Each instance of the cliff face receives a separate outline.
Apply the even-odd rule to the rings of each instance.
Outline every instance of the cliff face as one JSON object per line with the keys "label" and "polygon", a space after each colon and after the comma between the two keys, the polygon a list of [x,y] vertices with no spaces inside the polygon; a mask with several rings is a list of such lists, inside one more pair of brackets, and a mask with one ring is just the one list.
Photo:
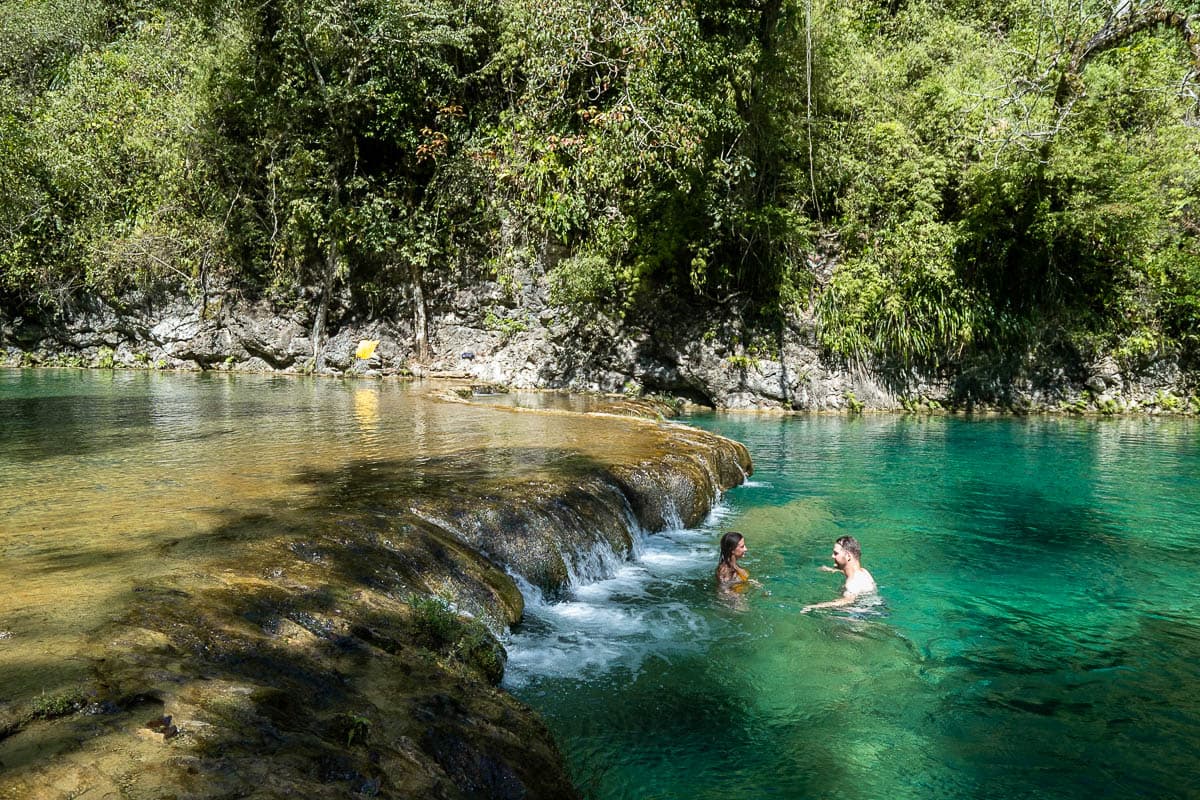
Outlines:
{"label": "cliff face", "polygon": [[[1182,353],[1165,353],[1132,361],[1107,352],[1088,355],[1053,348],[1013,354],[936,373],[878,365],[850,366],[830,358],[819,346],[815,318],[800,315],[767,330],[747,326],[737,308],[698,313],[666,304],[628,317],[600,309],[585,317],[551,304],[542,281],[532,272],[512,288],[491,284],[444,290],[434,296],[427,314],[430,359],[417,359],[416,337],[410,320],[403,316],[363,320],[347,312],[334,316],[319,348],[314,348],[312,310],[282,311],[269,305],[236,302],[235,296],[204,306],[184,298],[136,299],[117,307],[98,301],[52,321],[0,319],[0,365],[40,365],[381,375],[455,375],[514,387],[663,394],[721,408],[855,411],[861,408],[883,410],[995,409],[1009,411],[1200,413],[1200,378]],[[380,342],[370,360],[356,359],[354,350],[364,338]]]}
{"label": "cliff face", "polygon": [[630,459],[607,462],[578,453],[541,454],[552,464],[536,478],[479,477],[458,459],[422,461],[419,480],[407,462],[350,463],[303,479],[319,490],[309,503],[230,518],[211,533],[230,555],[174,582],[134,586],[131,611],[96,633],[89,647],[94,679],[71,697],[26,698],[5,708],[0,724],[0,798],[60,798],[86,791],[123,797],[239,797],[568,798],[577,796],[556,746],[536,716],[498,687],[506,656],[495,635],[521,618],[523,604],[513,574],[554,595],[580,576],[582,554],[602,547],[618,560],[629,556],[634,536],[670,525],[698,523],[721,491],[741,482],[751,469],[746,448],[724,438],[672,424],[641,419],[612,420],[612,430],[637,442]]}

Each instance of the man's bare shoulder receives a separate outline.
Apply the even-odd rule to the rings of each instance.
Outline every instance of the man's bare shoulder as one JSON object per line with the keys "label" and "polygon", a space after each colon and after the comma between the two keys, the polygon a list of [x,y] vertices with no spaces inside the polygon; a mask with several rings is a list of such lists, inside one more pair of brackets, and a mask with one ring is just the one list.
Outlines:
{"label": "man's bare shoulder", "polygon": [[873,592],[877,590],[876,584],[871,574],[865,569],[861,569],[852,576],[847,579],[845,586],[845,592],[849,594],[863,594]]}

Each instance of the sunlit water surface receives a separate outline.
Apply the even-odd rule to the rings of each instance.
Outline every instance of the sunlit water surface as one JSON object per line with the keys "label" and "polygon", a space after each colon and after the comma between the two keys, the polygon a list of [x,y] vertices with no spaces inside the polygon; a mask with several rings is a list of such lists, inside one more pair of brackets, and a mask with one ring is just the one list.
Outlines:
{"label": "sunlit water surface", "polygon": [[446,402],[429,397],[437,385],[212,374],[181,375],[146,372],[0,369],[0,703],[72,686],[89,675],[88,636],[128,612],[140,592],[160,584],[186,590],[216,564],[237,560],[239,541],[281,534],[279,520],[301,517],[314,528],[339,524],[347,516],[388,513],[406,504],[405,493],[377,483],[402,472],[407,488],[541,478],[561,472],[561,465],[583,454],[601,460],[651,457],[623,420],[527,413]]}
{"label": "sunlit water surface", "polygon": [[[610,580],[578,588],[568,603],[531,603],[525,624],[511,636],[507,687],[545,714],[583,788],[597,798],[1198,798],[1200,787],[1200,426],[1190,420],[964,419],[894,416],[857,418],[721,416],[690,420],[748,444],[757,469],[751,484],[731,491],[705,527],[645,537],[639,557]],[[801,606],[838,595],[838,576],[820,572],[835,538],[848,533],[864,543],[864,562],[880,584],[883,605],[853,613],[799,614]],[[718,597],[712,579],[718,534],[732,527],[745,533],[750,549],[745,564],[764,587],[732,601]]]}
{"label": "sunlit water surface", "polygon": [[[583,788],[597,798],[949,798],[1200,797],[1200,426],[1189,420],[1134,420],[769,417],[722,415],[690,420],[747,443],[757,470],[750,485],[731,491],[705,527],[642,537],[636,560],[619,567],[611,579],[577,587],[568,603],[548,604],[531,591],[527,622],[510,636],[507,687],[544,713]],[[263,513],[265,522],[246,530],[269,534],[272,509],[302,509],[320,526],[332,515],[379,513],[351,490],[321,492],[320,480],[370,479],[372,465],[410,464],[416,481],[552,474],[572,452],[607,458],[648,457],[619,421],[502,411],[429,400],[422,385],[244,376],[0,369],[0,702],[67,685],[88,674],[87,635],[126,612],[140,588],[158,581],[185,587],[213,563],[231,558],[229,539],[212,535],[232,520]],[[836,596],[838,578],[818,571],[836,535],[858,536],[882,591],[883,605],[860,613],[798,614],[802,605]],[[733,526],[748,536],[747,566],[764,587],[732,601],[717,597],[711,579],[718,533]],[[569,398],[537,395],[503,401],[528,407],[579,408]],[[321,507],[333,495],[347,507]]]}

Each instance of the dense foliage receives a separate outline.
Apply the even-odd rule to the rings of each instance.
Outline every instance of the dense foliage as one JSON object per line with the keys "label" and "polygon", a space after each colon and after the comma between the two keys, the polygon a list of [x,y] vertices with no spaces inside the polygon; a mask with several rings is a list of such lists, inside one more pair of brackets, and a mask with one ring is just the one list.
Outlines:
{"label": "dense foliage", "polygon": [[[13,313],[61,310],[88,292],[118,298],[132,288],[169,285],[209,302],[210,286],[232,287],[305,312],[318,339],[332,314],[413,314],[421,330],[427,292],[456,283],[545,272],[557,301],[581,311],[598,306],[627,314],[648,297],[675,296],[683,306],[721,305],[757,319],[813,312],[824,347],[847,360],[928,369],[1034,355],[1037,346],[1135,358],[1200,349],[1200,131],[1197,125],[1197,4],[927,0],[304,0],[205,0],[6,0],[0,25],[0,301]],[[817,250],[837,262],[828,274]]]}

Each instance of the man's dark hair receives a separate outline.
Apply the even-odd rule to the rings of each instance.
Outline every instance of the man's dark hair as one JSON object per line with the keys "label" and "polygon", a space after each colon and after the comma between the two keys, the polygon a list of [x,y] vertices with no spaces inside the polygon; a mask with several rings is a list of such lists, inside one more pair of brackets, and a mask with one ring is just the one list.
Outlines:
{"label": "man's dark hair", "polygon": [[844,536],[836,539],[836,544],[840,545],[844,551],[849,553],[857,560],[861,560],[861,547],[858,541],[853,536]]}

